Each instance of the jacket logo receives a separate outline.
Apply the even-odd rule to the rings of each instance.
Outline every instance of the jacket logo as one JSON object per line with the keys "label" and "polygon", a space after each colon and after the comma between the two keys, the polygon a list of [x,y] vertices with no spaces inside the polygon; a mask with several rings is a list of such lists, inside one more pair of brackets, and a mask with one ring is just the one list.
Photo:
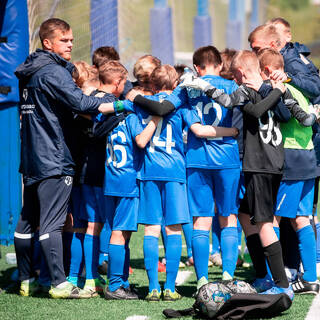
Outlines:
{"label": "jacket logo", "polygon": [[70,176],[66,176],[65,179],[65,183],[68,187],[69,186],[72,184],[72,177]]}
{"label": "jacket logo", "polygon": [[23,91],[23,97],[25,101],[27,100],[28,96],[28,91],[29,90],[25,89]]}

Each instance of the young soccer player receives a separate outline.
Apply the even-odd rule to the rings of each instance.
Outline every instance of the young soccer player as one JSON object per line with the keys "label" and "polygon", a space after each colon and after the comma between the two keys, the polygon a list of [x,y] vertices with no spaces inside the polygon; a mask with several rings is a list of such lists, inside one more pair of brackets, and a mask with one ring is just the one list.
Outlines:
{"label": "young soccer player", "polygon": [[[317,281],[316,268],[316,245],[314,233],[308,216],[312,214],[314,191],[314,183],[316,175],[316,157],[312,141],[312,127],[302,127],[295,119],[291,119],[288,123],[281,123],[281,131],[283,136],[285,155],[285,160],[284,171],[277,198],[277,205],[275,213],[276,217],[276,227],[279,235],[279,224],[282,217],[290,218],[291,223],[297,234],[299,242],[299,250],[304,272],[303,276],[292,283],[292,287],[295,293],[306,293],[317,294],[319,291],[319,284],[315,282]],[[272,73],[284,73],[284,65],[282,55],[277,51],[267,48],[259,51],[258,56],[262,73],[263,80],[269,79]],[[313,111],[308,99],[303,94],[290,84],[285,84],[301,107],[307,112]],[[282,78],[286,78],[285,73]]]}
{"label": "young soccer player", "polygon": [[[160,119],[154,117],[144,129],[138,118],[135,114],[131,113],[112,130],[107,138],[104,185],[104,201],[107,218],[107,222],[112,230],[109,247],[109,253],[108,276],[109,284],[105,291],[105,299],[128,300],[138,299],[137,294],[131,290],[128,282],[130,254],[129,243],[132,231],[137,231],[137,224],[139,200],[139,187],[136,179],[141,163],[141,157],[138,148],[144,148],[152,136]],[[108,92],[112,92],[117,98],[122,91],[126,79],[127,73],[126,69],[118,62],[111,67],[109,61],[103,70],[100,69],[100,77],[104,85],[103,89]],[[119,84],[112,89],[112,85],[117,83]],[[99,120],[104,120],[104,116]]]}

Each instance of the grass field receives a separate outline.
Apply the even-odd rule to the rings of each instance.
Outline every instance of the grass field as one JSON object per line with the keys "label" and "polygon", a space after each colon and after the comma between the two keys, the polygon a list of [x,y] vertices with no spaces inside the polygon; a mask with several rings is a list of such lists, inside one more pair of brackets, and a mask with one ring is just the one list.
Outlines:
{"label": "grass field", "polygon": [[[167,308],[180,309],[191,307],[194,300],[191,296],[195,290],[196,282],[194,271],[192,267],[179,270],[188,270],[193,272],[191,276],[181,285],[178,288],[185,298],[177,302],[169,303],[162,302],[158,303],[149,303],[143,300],[137,301],[108,301],[101,297],[85,300],[57,300],[49,299],[45,296],[33,297],[22,297],[17,294],[18,286],[9,279],[16,266],[6,264],[5,255],[8,252],[14,252],[13,246],[7,247],[1,246],[2,257],[0,260],[0,288],[9,288],[6,292],[4,289],[0,295],[0,320],[6,320],[21,319],[25,320],[29,319],[90,320],[106,319],[111,320],[123,320],[130,316],[136,315],[147,316],[149,320],[163,319],[162,310]],[[132,260],[131,265],[135,271],[130,277],[130,282],[136,285],[140,294],[143,296],[147,294],[147,287],[148,283],[146,273],[143,267],[143,254],[142,250],[143,232],[142,227],[139,232],[133,235],[131,246],[131,254]],[[313,296],[296,296],[292,307],[286,312],[275,319],[288,320],[300,320],[304,319],[312,302]],[[251,280],[254,274],[252,269],[238,268],[235,275],[239,279]],[[210,280],[218,280],[221,275],[221,269],[214,267],[209,267],[209,274]],[[165,275],[160,272],[160,282],[163,283],[165,279]],[[184,247],[182,260],[186,259],[186,251]],[[163,250],[160,248],[160,256],[163,256]]]}

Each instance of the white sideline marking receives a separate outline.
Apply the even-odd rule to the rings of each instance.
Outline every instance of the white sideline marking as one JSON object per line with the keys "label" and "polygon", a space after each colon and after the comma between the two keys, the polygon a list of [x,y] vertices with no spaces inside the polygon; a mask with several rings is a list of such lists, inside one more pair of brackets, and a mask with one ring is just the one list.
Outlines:
{"label": "white sideline marking", "polygon": [[175,282],[178,286],[182,284],[190,277],[193,272],[191,271],[178,271],[177,277]]}
{"label": "white sideline marking", "polygon": [[149,318],[148,316],[140,315],[132,315],[134,316],[130,316],[125,319],[126,320],[148,320]]}
{"label": "white sideline marking", "polygon": [[312,304],[305,319],[306,320],[315,320],[319,319],[320,309],[320,294],[317,294],[313,300]]}

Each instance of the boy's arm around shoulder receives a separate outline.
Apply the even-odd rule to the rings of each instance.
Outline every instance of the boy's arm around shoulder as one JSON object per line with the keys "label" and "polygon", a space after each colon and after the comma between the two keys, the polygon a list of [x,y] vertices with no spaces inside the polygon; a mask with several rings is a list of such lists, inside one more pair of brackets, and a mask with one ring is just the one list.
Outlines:
{"label": "boy's arm around shoulder", "polygon": [[135,141],[138,147],[141,148],[145,148],[145,147],[152,137],[156,129],[158,124],[161,119],[161,117],[157,116],[152,116],[152,117],[148,124],[143,130],[142,132],[135,137]]}
{"label": "boy's arm around shoulder", "polygon": [[190,130],[199,138],[214,138],[226,136],[231,136],[235,137],[239,134],[239,130],[237,128],[233,127],[230,128],[226,127],[220,127],[208,125],[203,125],[198,122],[191,125]]}

